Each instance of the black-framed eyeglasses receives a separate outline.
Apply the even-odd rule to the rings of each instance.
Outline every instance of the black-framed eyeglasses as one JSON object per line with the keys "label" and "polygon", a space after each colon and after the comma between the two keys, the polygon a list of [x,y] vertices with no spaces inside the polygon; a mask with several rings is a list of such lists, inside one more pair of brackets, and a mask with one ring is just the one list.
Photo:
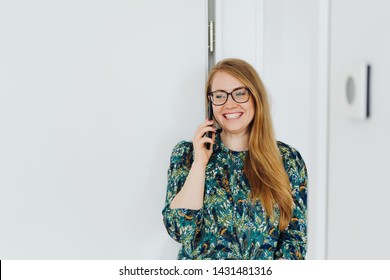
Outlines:
{"label": "black-framed eyeglasses", "polygon": [[240,88],[236,88],[231,92],[229,93],[223,90],[218,90],[211,92],[208,93],[208,97],[209,96],[212,103],[216,106],[220,106],[224,105],[227,101],[229,96],[230,95],[235,102],[240,103],[245,103],[249,100],[250,94],[250,90],[246,87],[238,87]]}

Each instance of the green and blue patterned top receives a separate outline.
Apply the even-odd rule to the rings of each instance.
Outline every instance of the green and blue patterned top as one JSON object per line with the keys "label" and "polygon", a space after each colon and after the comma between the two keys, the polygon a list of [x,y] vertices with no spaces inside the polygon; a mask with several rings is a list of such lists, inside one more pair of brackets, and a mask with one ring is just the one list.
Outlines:
{"label": "green and blue patterned top", "polygon": [[289,177],[293,195],[294,205],[292,218],[287,228],[281,232],[278,227],[279,215],[278,207],[275,205],[275,216],[273,220],[266,216],[264,208],[259,201],[254,204],[249,201],[251,188],[247,179],[243,173],[243,168],[247,151],[239,152],[228,149],[222,142],[218,130],[213,148],[213,152],[206,168],[206,174],[203,209],[198,210],[186,209],[182,208],[170,209],[169,205],[184,184],[192,164],[194,155],[192,142],[182,141],[176,145],[172,153],[168,175],[168,185],[165,206],[162,212],[165,226],[170,236],[182,245],[178,255],[178,259],[234,259],[239,260],[262,259],[304,259],[306,254],[307,232],[307,171],[304,161],[299,152],[290,146],[279,141],[277,142],[285,169]]}

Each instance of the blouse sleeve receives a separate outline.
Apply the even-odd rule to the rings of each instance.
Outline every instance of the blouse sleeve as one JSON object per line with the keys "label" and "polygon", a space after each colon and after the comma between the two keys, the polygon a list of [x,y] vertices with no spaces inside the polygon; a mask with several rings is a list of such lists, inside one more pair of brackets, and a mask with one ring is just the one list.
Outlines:
{"label": "blouse sleeve", "polygon": [[183,141],[176,145],[172,153],[170,161],[170,166],[168,172],[168,182],[165,206],[162,212],[163,216],[163,221],[169,235],[175,240],[183,244],[193,244],[196,237],[199,233],[203,215],[203,209],[197,210],[182,208],[170,209],[170,203],[183,186],[189,173],[192,164],[193,158],[192,152],[193,148],[192,143]]}
{"label": "blouse sleeve", "polygon": [[291,183],[294,205],[292,217],[287,228],[281,232],[278,242],[278,246],[276,252],[276,258],[289,259],[304,259],[306,254],[307,244],[307,191],[308,177],[305,163],[299,152],[291,147],[289,147],[288,157],[284,159],[285,167]]}

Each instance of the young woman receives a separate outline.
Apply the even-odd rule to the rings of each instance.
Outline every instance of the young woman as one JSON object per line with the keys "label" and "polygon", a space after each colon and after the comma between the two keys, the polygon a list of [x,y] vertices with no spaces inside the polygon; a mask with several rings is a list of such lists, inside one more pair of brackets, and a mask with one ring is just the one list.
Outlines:
{"label": "young woman", "polygon": [[[166,202],[163,212],[164,223],[170,236],[182,244],[178,259],[304,259],[306,254],[307,172],[304,161],[297,150],[286,144],[275,140],[267,96],[263,83],[254,68],[245,61],[237,59],[226,59],[221,61],[210,71],[206,87],[206,103],[211,102],[214,114],[214,120],[207,120],[198,127],[192,142],[182,141],[176,145],[172,153],[168,175],[168,184]],[[212,138],[204,136],[208,132],[212,132]],[[210,143],[210,149],[206,148],[205,143]]]}

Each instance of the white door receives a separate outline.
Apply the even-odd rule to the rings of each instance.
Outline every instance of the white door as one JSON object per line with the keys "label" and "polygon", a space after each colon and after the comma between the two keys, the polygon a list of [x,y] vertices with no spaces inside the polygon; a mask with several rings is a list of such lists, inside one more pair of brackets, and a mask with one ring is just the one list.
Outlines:
{"label": "white door", "polygon": [[207,69],[207,0],[157,0],[119,1],[101,0],[35,1],[0,1],[0,259],[153,259],[176,258],[177,245],[167,234],[163,225],[161,212],[164,203],[169,156],[173,146],[181,139],[191,139],[195,127],[204,120],[204,86]]}
{"label": "white door", "polygon": [[[390,229],[389,208],[390,202],[389,163],[390,153],[388,146],[390,142],[390,113],[389,109],[390,99],[389,91],[390,45],[389,30],[390,20],[388,13],[390,6],[390,1],[360,1],[345,0],[341,1],[333,1],[331,6],[330,93],[329,183],[328,224],[328,259],[390,259],[390,243],[387,241]],[[358,121],[349,117],[346,94],[346,87],[351,67],[362,63],[369,63],[371,67],[369,102],[370,118]],[[361,80],[355,78],[356,92],[362,88],[357,88]]]}

